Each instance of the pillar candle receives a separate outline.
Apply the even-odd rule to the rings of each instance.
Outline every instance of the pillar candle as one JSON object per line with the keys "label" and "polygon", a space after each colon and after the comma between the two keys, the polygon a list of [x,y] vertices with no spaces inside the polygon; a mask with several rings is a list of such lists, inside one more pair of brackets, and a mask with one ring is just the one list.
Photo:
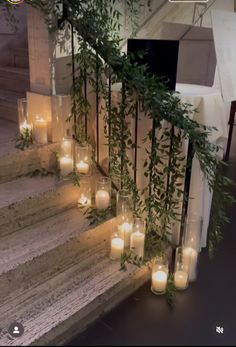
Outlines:
{"label": "pillar candle", "polygon": [[61,176],[66,176],[70,174],[73,170],[73,159],[69,157],[65,156],[66,157],[61,157],[60,160],[60,168]]}
{"label": "pillar candle", "polygon": [[133,252],[139,257],[143,257],[144,255],[144,248],[145,238],[145,234],[139,231],[137,231],[131,234],[131,245],[130,247]]}
{"label": "pillar candle", "polygon": [[133,225],[132,223],[124,222],[123,224],[119,225],[119,227],[118,228],[120,237],[124,240],[124,246],[125,248],[130,247],[130,243],[131,235],[133,229]]}
{"label": "pillar candle", "polygon": [[185,268],[186,269],[187,269],[189,276],[189,281],[192,282],[196,280],[197,274],[197,269],[198,253],[196,250],[190,247],[187,247],[183,249],[183,264]]}
{"label": "pillar candle", "polygon": [[167,279],[168,277],[166,272],[161,270],[157,270],[159,271],[153,273],[152,276],[152,290],[155,292],[159,293],[163,293],[166,289],[167,283]]}
{"label": "pillar candle", "polygon": [[78,173],[85,174],[87,174],[89,171],[89,164],[81,160],[80,162],[76,164],[77,169]]}
{"label": "pillar candle", "polygon": [[34,135],[36,143],[42,144],[46,144],[47,142],[47,121],[41,117],[40,118],[36,118],[34,126]]}
{"label": "pillar candle", "polygon": [[182,290],[186,289],[188,281],[188,273],[186,271],[182,271],[178,270],[180,271],[176,271],[174,275],[174,282],[175,286],[177,289]]}
{"label": "pillar candle", "polygon": [[110,195],[108,191],[102,189],[97,191],[95,201],[96,199],[96,208],[100,210],[104,210],[108,208],[110,204]]}
{"label": "pillar candle", "polygon": [[120,259],[122,254],[124,251],[124,240],[118,237],[116,237],[111,240],[111,259],[115,260],[116,259]]}

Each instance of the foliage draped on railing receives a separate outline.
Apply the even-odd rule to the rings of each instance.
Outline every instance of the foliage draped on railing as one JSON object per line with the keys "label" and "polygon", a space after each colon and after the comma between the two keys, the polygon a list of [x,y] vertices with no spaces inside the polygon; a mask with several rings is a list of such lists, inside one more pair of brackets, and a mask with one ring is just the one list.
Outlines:
{"label": "foliage draped on railing", "polygon": [[[146,246],[148,258],[154,255],[166,247],[173,220],[181,221],[181,216],[177,208],[178,202],[183,193],[180,182],[184,176],[186,167],[182,155],[182,144],[184,140],[189,140],[200,163],[201,169],[207,179],[210,189],[214,191],[212,221],[209,242],[209,249],[212,255],[216,245],[222,237],[222,226],[227,219],[225,215],[225,208],[228,202],[233,202],[232,197],[226,192],[227,186],[232,183],[222,175],[221,170],[222,163],[218,160],[216,154],[219,148],[209,142],[209,135],[212,129],[199,124],[191,119],[189,105],[183,104],[177,95],[167,90],[163,84],[155,77],[148,76],[145,66],[139,66],[130,60],[126,54],[120,52],[119,45],[119,18],[120,14],[116,7],[120,0],[64,0],[67,10],[67,18],[77,36],[77,40],[80,44],[76,57],[78,68],[73,90],[74,112],[77,116],[76,130],[75,135],[78,141],[85,141],[84,120],[87,116],[89,106],[84,94],[84,73],[94,88],[105,101],[105,107],[109,109],[109,99],[105,74],[115,76],[115,80],[123,83],[122,99],[116,108],[112,108],[106,116],[111,130],[107,135],[109,150],[111,158],[110,169],[111,176],[118,177],[122,186],[129,189],[133,192],[137,214],[144,211],[148,213],[149,229]],[[126,121],[128,115],[133,114],[138,101],[142,102],[145,117],[153,121],[153,130],[146,136],[151,142],[153,147],[147,153],[147,158],[145,165],[149,183],[144,192],[139,192],[129,170],[133,165],[127,154],[127,149],[132,149],[134,145]],[[42,10],[51,30],[55,29],[57,20],[61,15],[61,1],[26,0],[27,3]],[[160,139],[155,135],[159,132],[163,121],[167,124]],[[139,0],[130,0],[130,9]],[[168,156],[168,166],[162,166]],[[166,180],[170,181],[166,191]],[[92,216],[96,216],[95,210]],[[145,191],[149,193],[147,197]]]}

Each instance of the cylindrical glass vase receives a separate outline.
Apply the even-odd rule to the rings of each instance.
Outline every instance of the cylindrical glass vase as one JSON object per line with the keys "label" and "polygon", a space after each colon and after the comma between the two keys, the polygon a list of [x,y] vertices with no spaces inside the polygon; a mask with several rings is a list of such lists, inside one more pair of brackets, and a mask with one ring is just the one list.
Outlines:
{"label": "cylindrical glass vase", "polygon": [[95,204],[97,209],[100,210],[105,210],[110,206],[111,198],[111,182],[110,178],[106,177],[102,177],[98,179],[96,183],[95,200]]}
{"label": "cylindrical glass vase", "polygon": [[47,135],[47,120],[41,115],[36,115],[34,122],[33,133],[35,142],[38,144],[47,144],[48,140]]}
{"label": "cylindrical glass vase", "polygon": [[154,294],[159,295],[165,294],[167,286],[168,282],[168,271],[169,273],[168,266],[168,262],[166,258],[160,257],[158,258],[157,258],[153,266],[152,271],[152,281],[151,290]]}
{"label": "cylindrical glass vase", "polygon": [[20,133],[23,135],[30,134],[32,133],[32,124],[29,120],[28,109],[27,101],[26,98],[21,98],[17,100],[18,112],[18,120]]}
{"label": "cylindrical glass vase", "polygon": [[92,150],[91,145],[87,144],[78,144],[77,142],[75,146],[76,150],[76,168],[78,173],[82,175],[87,175],[89,174],[91,169],[92,155]]}
{"label": "cylindrical glass vase", "polygon": [[91,188],[91,180],[88,178],[83,178],[80,185],[79,191],[78,206],[81,207],[89,207],[91,204],[92,197]]}
{"label": "cylindrical glass vase", "polygon": [[175,286],[177,290],[184,290],[188,287],[189,277],[189,273],[188,271],[189,265],[186,260],[184,262],[183,249],[182,247],[178,247],[176,250],[175,264],[174,281]]}
{"label": "cylindrical glass vase", "polygon": [[145,229],[146,223],[145,225],[145,220],[141,218],[135,218],[134,220],[133,227],[133,231],[131,235],[130,246],[130,250],[136,255],[141,258],[145,257],[144,256],[145,236]]}
{"label": "cylindrical glass vase", "polygon": [[61,151],[60,153],[62,157],[65,156],[73,157],[73,142],[72,138],[68,137],[64,137],[61,142]]}

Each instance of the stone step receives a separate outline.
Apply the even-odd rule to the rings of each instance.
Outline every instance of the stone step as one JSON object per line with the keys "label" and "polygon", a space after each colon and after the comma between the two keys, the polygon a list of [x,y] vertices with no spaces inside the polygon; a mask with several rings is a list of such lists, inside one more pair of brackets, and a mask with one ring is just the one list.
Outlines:
{"label": "stone step", "polygon": [[78,198],[79,188],[75,187],[71,181],[60,181],[54,176],[50,176],[42,177],[38,176],[36,177],[22,177],[16,180],[9,182],[0,184],[0,237],[4,236],[29,225],[33,225],[39,221],[76,206]]}
{"label": "stone step", "polygon": [[[24,260],[25,264],[20,265],[23,254],[14,259],[17,271],[13,269],[1,275],[0,287],[1,295],[0,311],[1,319],[1,330],[0,341],[1,345],[19,346],[24,345],[65,345],[74,335],[79,333],[102,314],[109,310],[134,291],[148,279],[149,273],[147,268],[138,269],[130,265],[127,272],[120,272],[119,267],[119,262],[110,261],[109,256],[110,233],[112,226],[112,220],[87,231],[80,231],[87,226],[81,226],[75,214],[73,227],[69,217],[68,224],[59,220],[48,237],[44,236],[48,232],[45,228],[44,222],[35,229],[35,246],[29,241],[23,247],[21,251],[30,253]],[[10,340],[7,331],[10,324],[16,320],[24,325],[25,331],[23,336],[14,340]],[[5,260],[5,270],[12,268],[12,259]],[[17,251],[11,241],[8,245],[9,250],[13,247],[11,254],[17,255]],[[44,255],[38,255],[39,248],[44,250]],[[35,262],[36,253],[40,259],[36,266]],[[37,237],[40,244],[35,249]],[[26,234],[25,241],[29,239]],[[49,252],[51,246],[53,250]]]}
{"label": "stone step", "polygon": [[15,147],[15,140],[11,140],[4,143],[4,145],[0,147],[0,183],[8,182],[20,177],[20,176],[24,176],[34,172],[37,170],[41,170],[44,169],[51,172],[55,170],[56,166],[56,159],[55,152],[59,149],[59,145],[57,143],[44,145],[34,145],[29,148],[22,151],[16,148]]}
{"label": "stone step", "polygon": [[24,68],[5,66],[4,67],[0,67],[0,89],[4,89],[12,91],[19,92],[23,93],[30,89],[29,76],[29,70]]}
{"label": "stone step", "polygon": [[15,48],[12,53],[13,59],[13,66],[17,67],[24,68],[28,69],[29,67],[29,61],[28,48],[22,47],[17,47],[19,48]]}

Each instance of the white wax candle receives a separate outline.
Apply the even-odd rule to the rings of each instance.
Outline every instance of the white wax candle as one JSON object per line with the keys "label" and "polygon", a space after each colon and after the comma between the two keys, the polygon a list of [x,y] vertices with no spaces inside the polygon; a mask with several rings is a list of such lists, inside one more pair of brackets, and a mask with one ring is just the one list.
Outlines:
{"label": "white wax candle", "polygon": [[77,171],[82,174],[87,174],[89,171],[89,164],[85,162],[82,159],[78,164],[77,162],[76,168],[77,166]]}
{"label": "white wax candle", "polygon": [[111,259],[115,260],[116,259],[120,259],[122,254],[124,251],[124,240],[118,237],[116,237],[111,240]]}
{"label": "white wax candle", "polygon": [[78,201],[79,204],[82,205],[87,206],[91,205],[91,199],[89,199],[86,195],[82,193]]}
{"label": "white wax candle", "polygon": [[73,170],[73,159],[69,157],[65,156],[66,157],[61,157],[60,160],[60,168],[61,176],[64,176],[62,177],[69,175]]}
{"label": "white wax candle", "polygon": [[41,118],[37,118],[35,121],[34,132],[35,141],[40,144],[46,144],[47,142],[47,121],[45,119]]}
{"label": "white wax candle", "polygon": [[188,277],[188,273],[185,271],[176,271],[174,277],[174,283],[176,288],[182,290],[186,289],[187,285]]}
{"label": "white wax candle", "polygon": [[72,152],[72,142],[73,141],[64,139],[62,142],[61,147],[61,154],[64,156],[70,156]]}
{"label": "white wax candle", "polygon": [[183,249],[183,264],[185,268],[186,269],[187,269],[189,276],[189,281],[192,282],[196,280],[197,274],[197,269],[198,253],[196,250],[190,247],[187,247]]}
{"label": "white wax candle", "polygon": [[131,234],[133,229],[133,225],[132,223],[124,222],[123,224],[119,225],[119,227],[118,228],[120,237],[124,240],[124,246],[125,248],[130,247],[130,242]]}
{"label": "white wax candle", "polygon": [[102,190],[98,190],[96,194],[96,208],[100,210],[104,210],[108,208],[110,204],[110,195],[108,191],[104,190],[100,189]]}
{"label": "white wax candle", "polygon": [[31,131],[32,130],[32,126],[28,123],[27,124],[26,119],[20,126],[20,132],[23,134],[26,130]]}
{"label": "white wax candle", "polygon": [[130,247],[131,249],[137,256],[142,257],[144,256],[144,250],[145,234],[139,231],[137,231],[131,234],[131,245]]}
{"label": "white wax candle", "polygon": [[167,281],[167,273],[161,270],[157,270],[159,271],[153,273],[152,276],[152,290],[155,292],[163,293],[166,289]]}

